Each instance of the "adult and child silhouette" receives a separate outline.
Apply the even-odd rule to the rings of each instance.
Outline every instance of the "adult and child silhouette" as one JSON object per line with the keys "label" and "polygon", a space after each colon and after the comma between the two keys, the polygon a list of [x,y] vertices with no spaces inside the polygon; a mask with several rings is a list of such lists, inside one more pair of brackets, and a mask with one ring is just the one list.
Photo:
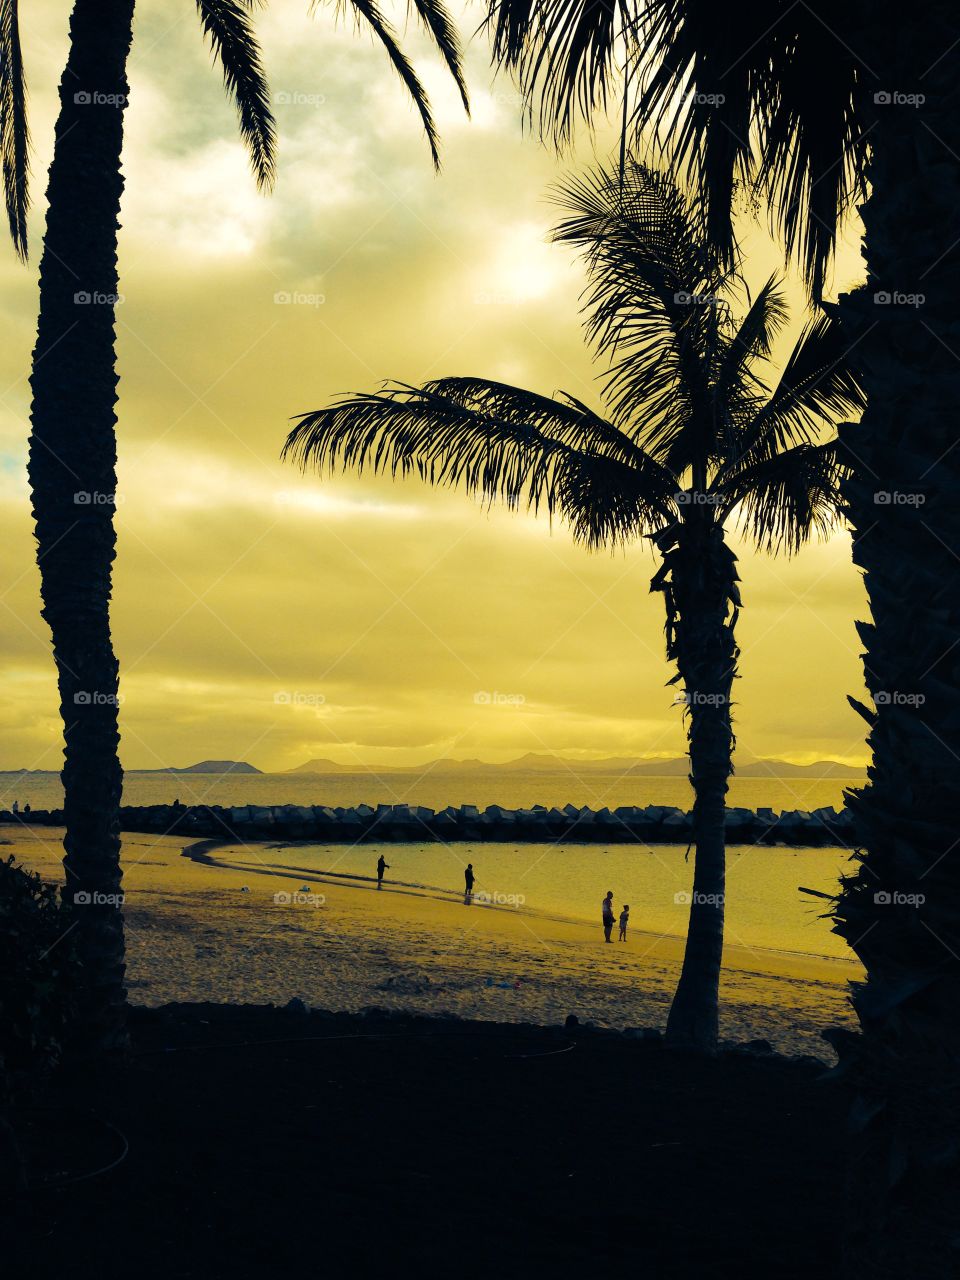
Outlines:
{"label": "adult and child silhouette", "polygon": [[[612,943],[612,931],[615,921],[615,912],[613,902],[614,895],[612,890],[609,890],[603,900],[601,910],[605,943]],[[619,917],[619,932],[618,941],[625,942],[629,917],[629,904],[624,904]]]}

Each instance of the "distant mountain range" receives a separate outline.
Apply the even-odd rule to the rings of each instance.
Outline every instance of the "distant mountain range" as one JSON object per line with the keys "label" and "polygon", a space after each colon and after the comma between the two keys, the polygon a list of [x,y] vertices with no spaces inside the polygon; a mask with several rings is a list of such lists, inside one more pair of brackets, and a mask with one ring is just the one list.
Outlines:
{"label": "distant mountain range", "polygon": [[[347,765],[321,758],[311,760],[288,773],[323,776],[338,775],[373,776],[392,774],[506,773],[587,774],[630,776],[687,777],[690,765],[686,758],[647,760],[625,757],[616,757],[594,760],[576,760],[548,754],[528,753],[511,761],[496,763],[473,760],[440,759],[419,765],[400,765],[377,766]],[[823,760],[804,765],[773,759],[744,759],[736,764],[736,776],[743,778],[846,778],[862,776],[865,770],[831,760]],[[246,762],[227,760],[205,760],[188,766],[126,771],[141,774],[222,774],[261,775],[265,772]],[[4,772],[25,776],[58,776],[58,770],[13,770]]]}
{"label": "distant mountain range", "polygon": [[[511,761],[500,763],[466,760],[441,759],[415,766],[376,766],[346,765],[326,759],[313,759],[289,772],[298,774],[331,775],[398,774],[423,773],[440,774],[450,772],[518,772],[614,774],[621,776],[685,777],[690,772],[687,758],[652,760],[616,757],[594,760],[574,760],[548,754],[528,753]],[[824,778],[861,776],[865,770],[831,760],[824,760],[802,765],[774,759],[748,759],[737,764],[736,775],[740,777],[795,777]]]}

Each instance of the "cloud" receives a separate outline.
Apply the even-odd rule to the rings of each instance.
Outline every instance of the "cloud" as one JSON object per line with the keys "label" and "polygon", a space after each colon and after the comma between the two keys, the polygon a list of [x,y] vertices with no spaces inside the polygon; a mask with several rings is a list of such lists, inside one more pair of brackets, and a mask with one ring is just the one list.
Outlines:
{"label": "cloud", "polygon": [[[574,547],[562,525],[504,512],[412,480],[302,476],[278,457],[292,415],[383,381],[478,373],[550,393],[560,387],[598,405],[597,369],[584,345],[577,311],[583,273],[565,249],[546,243],[553,216],[545,191],[562,171],[607,150],[609,132],[560,163],[521,129],[513,86],[492,79],[484,41],[472,42],[467,62],[476,110],[469,124],[428,43],[411,28],[410,46],[435,102],[444,139],[443,176],[434,176],[420,125],[379,49],[322,13],[310,22],[299,0],[257,11],[274,95],[281,143],[279,182],[270,198],[256,192],[225,95],[189,4],[175,21],[160,0],[142,0],[137,9],[120,246],[123,305],[118,309],[120,493],[113,619],[123,674],[123,754],[128,768],[246,755],[262,768],[292,767],[311,755],[400,762],[442,753],[500,758],[530,750],[678,756],[684,748],[684,726],[667,681],[661,598],[648,594],[655,561],[645,545],[611,557]],[[844,700],[863,686],[852,617],[864,615],[862,588],[843,536],[776,564],[738,546],[745,603],[737,716],[739,745],[753,754],[863,756],[861,725]],[[35,141],[34,257],[28,270],[3,259],[0,297],[10,337],[0,354],[0,529],[7,567],[0,593],[0,650],[9,697],[0,716],[0,765],[57,764],[59,731],[54,673],[39,597],[25,469],[28,359],[33,338],[44,172],[49,160],[66,29],[62,7],[40,2],[25,17]],[[760,229],[748,231],[752,282],[762,281],[780,259]],[[480,689],[522,695],[522,703],[477,704]],[[316,693],[323,702],[277,703],[278,691]],[[841,264],[845,279],[860,270],[852,241]]]}

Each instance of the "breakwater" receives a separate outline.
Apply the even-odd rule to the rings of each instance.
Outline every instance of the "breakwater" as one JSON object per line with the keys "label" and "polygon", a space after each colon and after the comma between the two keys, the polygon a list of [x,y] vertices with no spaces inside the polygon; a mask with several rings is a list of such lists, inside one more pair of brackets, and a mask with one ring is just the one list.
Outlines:
{"label": "breakwater", "polygon": [[[326,843],[454,841],[628,843],[686,843],[693,835],[691,815],[678,808],[658,806],[589,809],[568,805],[561,809],[537,805],[516,810],[492,805],[481,811],[473,805],[450,806],[438,811],[422,806],[403,804],[358,805],[349,808],[321,806],[203,806],[163,805],[120,808],[121,829],[132,832],[183,835],[241,841],[295,840]],[[732,808],[726,811],[725,824],[728,844],[853,847],[855,841],[853,814],[825,807],[812,811]],[[58,826],[63,824],[63,810],[35,810],[25,813],[0,812],[0,822]]]}

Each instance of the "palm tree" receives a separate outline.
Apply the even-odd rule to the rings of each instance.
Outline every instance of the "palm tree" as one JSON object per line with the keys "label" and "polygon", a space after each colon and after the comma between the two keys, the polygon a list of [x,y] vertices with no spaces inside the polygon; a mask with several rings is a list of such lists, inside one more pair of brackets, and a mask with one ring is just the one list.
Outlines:
{"label": "palm tree", "polygon": [[18,256],[25,259],[27,248],[26,218],[28,205],[27,188],[29,143],[27,123],[25,82],[19,35],[18,0],[0,0],[0,165],[2,169],[5,203],[11,237]]}
{"label": "palm tree", "polygon": [[848,793],[862,847],[855,875],[845,878],[836,907],[836,928],[858,955],[868,975],[853,997],[862,1032],[840,1046],[845,1069],[858,1087],[855,1166],[847,1252],[850,1271],[864,1275],[922,1274],[934,1278],[956,1274],[955,1191],[960,1160],[960,1114],[956,1082],[960,1051],[960,862],[955,828],[960,758],[957,639],[960,634],[960,451],[956,447],[959,244],[955,228],[960,183],[960,121],[955,88],[960,72],[960,17],[948,0],[923,0],[909,9],[880,2],[712,5],[682,0],[490,0],[496,56],[557,121],[559,108],[589,113],[616,78],[618,60],[635,70],[629,121],[634,130],[656,128],[667,151],[704,196],[712,239],[728,257],[733,246],[732,200],[739,181],[763,196],[787,247],[801,262],[814,297],[822,291],[840,222],[847,208],[859,204],[868,286],[840,296],[839,315],[868,405],[860,423],[840,432],[854,469],[843,494],[873,621],[858,624],[871,707],[864,708],[872,756],[867,787]]}
{"label": "palm tree", "polygon": [[738,653],[734,630],[740,604],[736,559],[727,542],[726,524],[737,516],[759,547],[792,551],[834,520],[841,469],[835,442],[817,443],[818,427],[860,407],[859,389],[847,370],[836,322],[823,314],[805,328],[773,389],[764,382],[764,365],[788,315],[778,281],[770,279],[735,324],[730,301],[745,287],[702,239],[702,221],[670,177],[631,161],[622,176],[608,169],[565,183],[558,196],[566,212],[552,238],[580,249],[587,264],[586,330],[589,341],[610,362],[603,377],[605,418],[565,392],[551,398],[478,378],[449,378],[347,398],[299,419],[283,450],[304,465],[417,475],[435,485],[455,485],[489,499],[555,512],[568,522],[575,539],[595,549],[651,537],[662,563],[650,587],[665,594],[667,655],[676,664],[688,718],[696,859],[686,952],[667,1028],[670,1043],[711,1053],[716,1051],[724,908],[724,800],[733,761],[731,694]]}
{"label": "palm tree", "polygon": [[[116,482],[114,305],[118,295],[117,240],[124,113],[128,96],[127,69],[135,0],[75,0],[70,22],[69,56],[61,83],[54,155],[49,173],[47,222],[40,268],[40,310],[31,381],[33,396],[29,463],[44,615],[51,629],[64,728],[65,898],[77,906],[76,939],[86,981],[83,1039],[95,1048],[122,1040],[124,958],[118,811],[123,778],[118,756],[118,665],[112,648],[109,609],[115,542],[113,511]],[[240,127],[258,186],[268,190],[274,183],[276,140],[269,94],[247,0],[196,0],[200,21],[238,111]],[[0,49],[3,53],[2,152],[8,211],[16,247],[25,254],[26,143],[15,3],[5,0],[0,6]],[[420,112],[434,162],[438,165],[437,135],[425,91],[374,0],[350,0],[353,11],[379,39]],[[415,6],[466,99],[458,38],[441,0],[415,0]]]}

